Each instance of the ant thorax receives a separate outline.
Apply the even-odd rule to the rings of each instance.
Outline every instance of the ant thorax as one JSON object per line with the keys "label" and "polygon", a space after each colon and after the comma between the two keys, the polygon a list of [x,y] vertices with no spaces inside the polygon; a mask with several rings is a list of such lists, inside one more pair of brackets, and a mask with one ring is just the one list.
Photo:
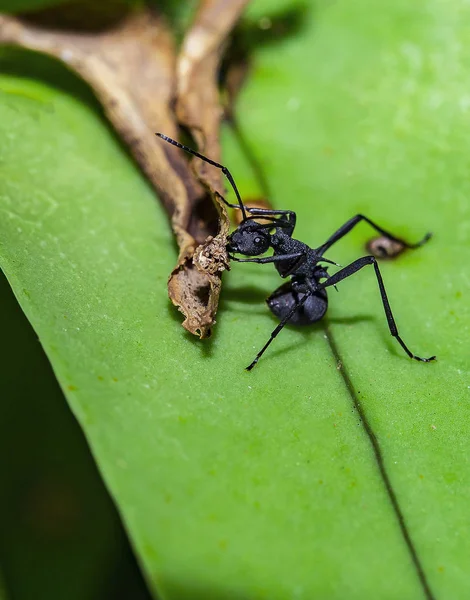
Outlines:
{"label": "ant thorax", "polygon": [[279,227],[271,237],[271,245],[273,249],[275,254],[286,254],[300,252],[305,252],[309,250],[309,247],[304,243],[298,240],[292,238],[281,229]]}

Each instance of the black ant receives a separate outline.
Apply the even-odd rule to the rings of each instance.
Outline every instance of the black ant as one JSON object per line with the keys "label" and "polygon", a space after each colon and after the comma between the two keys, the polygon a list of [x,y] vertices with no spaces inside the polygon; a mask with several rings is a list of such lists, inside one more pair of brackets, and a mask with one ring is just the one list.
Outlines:
{"label": "black ant", "polygon": [[[227,249],[230,259],[237,262],[273,263],[282,278],[292,277],[289,281],[280,286],[267,300],[268,307],[281,320],[267,342],[246,369],[250,371],[257,363],[262,355],[286,324],[307,325],[317,322],[325,315],[328,305],[326,288],[333,286],[368,265],[373,265],[378,283],[382,301],[391,335],[395,337],[408,356],[412,359],[423,362],[433,361],[436,357],[422,358],[412,353],[399,335],[389,302],[379,267],[374,256],[365,256],[356,260],[332,275],[327,274],[327,268],[318,263],[337,264],[323,256],[329,248],[348,233],[361,221],[365,221],[383,236],[404,247],[412,249],[420,247],[431,238],[430,232],[418,243],[410,244],[388,232],[363,215],[359,214],[350,219],[328,238],[326,242],[317,248],[313,248],[292,237],[296,222],[296,213],[290,210],[276,210],[246,207],[243,203],[232,175],[226,167],[160,133],[157,136],[179,148],[222,170],[234,190],[238,204],[230,204],[220,194],[216,194],[228,207],[240,209],[243,216],[241,223],[228,237]],[[241,259],[234,256],[234,252],[253,258],[265,253],[269,248],[273,248],[274,254],[266,257]],[[261,224],[255,220],[261,218],[270,222]]]}

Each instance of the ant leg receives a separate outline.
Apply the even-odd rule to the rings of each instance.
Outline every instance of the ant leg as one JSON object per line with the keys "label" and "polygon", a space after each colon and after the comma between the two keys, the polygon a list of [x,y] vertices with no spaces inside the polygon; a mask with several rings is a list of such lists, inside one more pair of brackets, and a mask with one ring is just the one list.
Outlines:
{"label": "ant leg", "polygon": [[[284,228],[288,230],[289,235],[291,235],[295,224],[295,218],[294,221],[294,226],[290,220],[288,221],[274,218],[274,216],[269,216],[267,215],[263,217],[272,221],[272,223],[266,224],[259,224],[259,227],[269,229],[276,227],[280,227]],[[214,190],[215,196],[227,206],[234,209],[240,209],[240,206],[237,204],[233,204],[229,202],[216,190]],[[253,220],[260,217],[253,214],[253,216],[249,216],[244,220]],[[271,211],[281,213],[292,212],[290,211]],[[248,207],[244,208],[251,213],[251,209]]]}
{"label": "ant leg", "polygon": [[364,221],[370,225],[378,232],[382,235],[392,240],[397,242],[407,248],[414,249],[420,247],[429,240],[432,234],[431,233],[427,233],[422,240],[414,244],[411,244],[385,230],[372,221],[360,213],[349,220],[334,233],[330,237],[326,242],[317,249],[317,252],[321,255],[329,249],[332,245],[338,241],[353,229],[359,222]]}
{"label": "ant leg", "polygon": [[329,277],[327,281],[319,285],[317,289],[322,289],[336,284],[346,278],[354,274],[365,266],[373,264],[380,291],[382,301],[391,335],[396,338],[399,343],[410,358],[424,362],[429,362],[435,360],[435,356],[428,358],[422,358],[412,353],[399,335],[397,327],[394,319],[381,274],[377,261],[373,256],[366,256],[357,260]]}
{"label": "ant leg", "polygon": [[[286,230],[286,234],[291,238],[293,231],[293,227],[290,221],[279,218],[276,218],[272,216],[263,216],[262,219],[272,221],[269,223],[259,223],[255,221],[257,219],[261,217],[258,215],[250,215],[244,220],[247,221],[251,220],[256,223],[259,229],[268,229],[283,228]],[[246,206],[247,210],[250,209]]]}
{"label": "ant leg", "polygon": [[[267,224],[262,226],[271,228],[278,227],[282,227],[286,229],[286,233],[290,236],[292,236],[296,222],[296,213],[289,210],[280,210],[262,209],[253,207],[245,206],[246,211],[250,213],[250,216],[246,217],[245,220],[254,220],[263,216],[264,219],[272,221],[272,224]],[[236,209],[241,207],[238,205],[229,203],[220,193],[215,190],[216,196],[228,207]],[[275,218],[287,215],[287,220]]]}
{"label": "ant leg", "polygon": [[306,261],[307,257],[307,251],[300,253],[299,257],[288,271],[279,275],[283,278],[286,278],[290,276],[297,271],[298,268]]}
{"label": "ant leg", "polygon": [[303,297],[289,312],[282,320],[276,328],[272,332],[268,341],[258,353],[253,361],[245,370],[250,371],[252,370],[266,350],[280,332],[284,327],[295,312],[297,310],[304,304],[308,297],[310,297],[312,292],[308,290]]}
{"label": "ant leg", "polygon": [[[306,251],[304,252],[298,252],[290,254],[280,255],[275,255],[267,257],[257,258],[240,259],[234,256],[229,254],[230,259],[236,262],[249,262],[261,264],[273,263],[297,258],[289,270],[281,275],[281,277],[286,278],[292,275],[305,261],[308,255]],[[336,266],[340,266],[336,263],[326,259],[319,259]]]}
{"label": "ant leg", "polygon": [[280,210],[257,208],[255,207],[251,208],[247,206],[246,208],[252,216],[251,218],[267,217],[272,216],[287,216],[287,221],[279,221],[275,220],[275,223],[279,223],[282,222],[282,226],[288,229],[286,233],[290,236],[292,236],[296,223],[296,212],[289,210]]}
{"label": "ant leg", "polygon": [[[283,261],[286,260],[303,257],[306,257],[306,253],[302,252],[298,252],[289,254],[281,255],[275,255],[267,257],[258,258],[254,258],[240,259],[229,254],[229,258],[237,262],[244,262],[242,263],[250,262],[254,263],[263,264]],[[299,265],[297,265],[298,261],[296,261],[295,266],[296,269]]]}

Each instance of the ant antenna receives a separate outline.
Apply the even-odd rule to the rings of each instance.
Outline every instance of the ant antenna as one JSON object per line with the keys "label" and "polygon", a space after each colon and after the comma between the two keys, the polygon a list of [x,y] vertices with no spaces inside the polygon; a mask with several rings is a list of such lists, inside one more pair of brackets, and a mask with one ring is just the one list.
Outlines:
{"label": "ant antenna", "polygon": [[240,209],[242,210],[243,220],[246,220],[246,211],[241,199],[240,195],[232,175],[228,169],[224,166],[208,158],[194,150],[161,133],[155,133],[155,135],[159,137],[165,141],[183,150],[220,169],[226,177],[230,183],[236,195]]}

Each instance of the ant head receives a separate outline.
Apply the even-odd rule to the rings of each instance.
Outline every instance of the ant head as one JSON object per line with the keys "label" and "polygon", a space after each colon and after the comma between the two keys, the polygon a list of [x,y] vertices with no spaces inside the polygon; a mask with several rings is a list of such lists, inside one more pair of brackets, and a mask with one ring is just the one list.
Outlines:
{"label": "ant head", "polygon": [[271,236],[266,227],[252,220],[244,220],[234,232],[228,236],[228,241],[227,248],[229,252],[243,254],[249,256],[256,256],[264,253],[269,249],[271,242]]}

